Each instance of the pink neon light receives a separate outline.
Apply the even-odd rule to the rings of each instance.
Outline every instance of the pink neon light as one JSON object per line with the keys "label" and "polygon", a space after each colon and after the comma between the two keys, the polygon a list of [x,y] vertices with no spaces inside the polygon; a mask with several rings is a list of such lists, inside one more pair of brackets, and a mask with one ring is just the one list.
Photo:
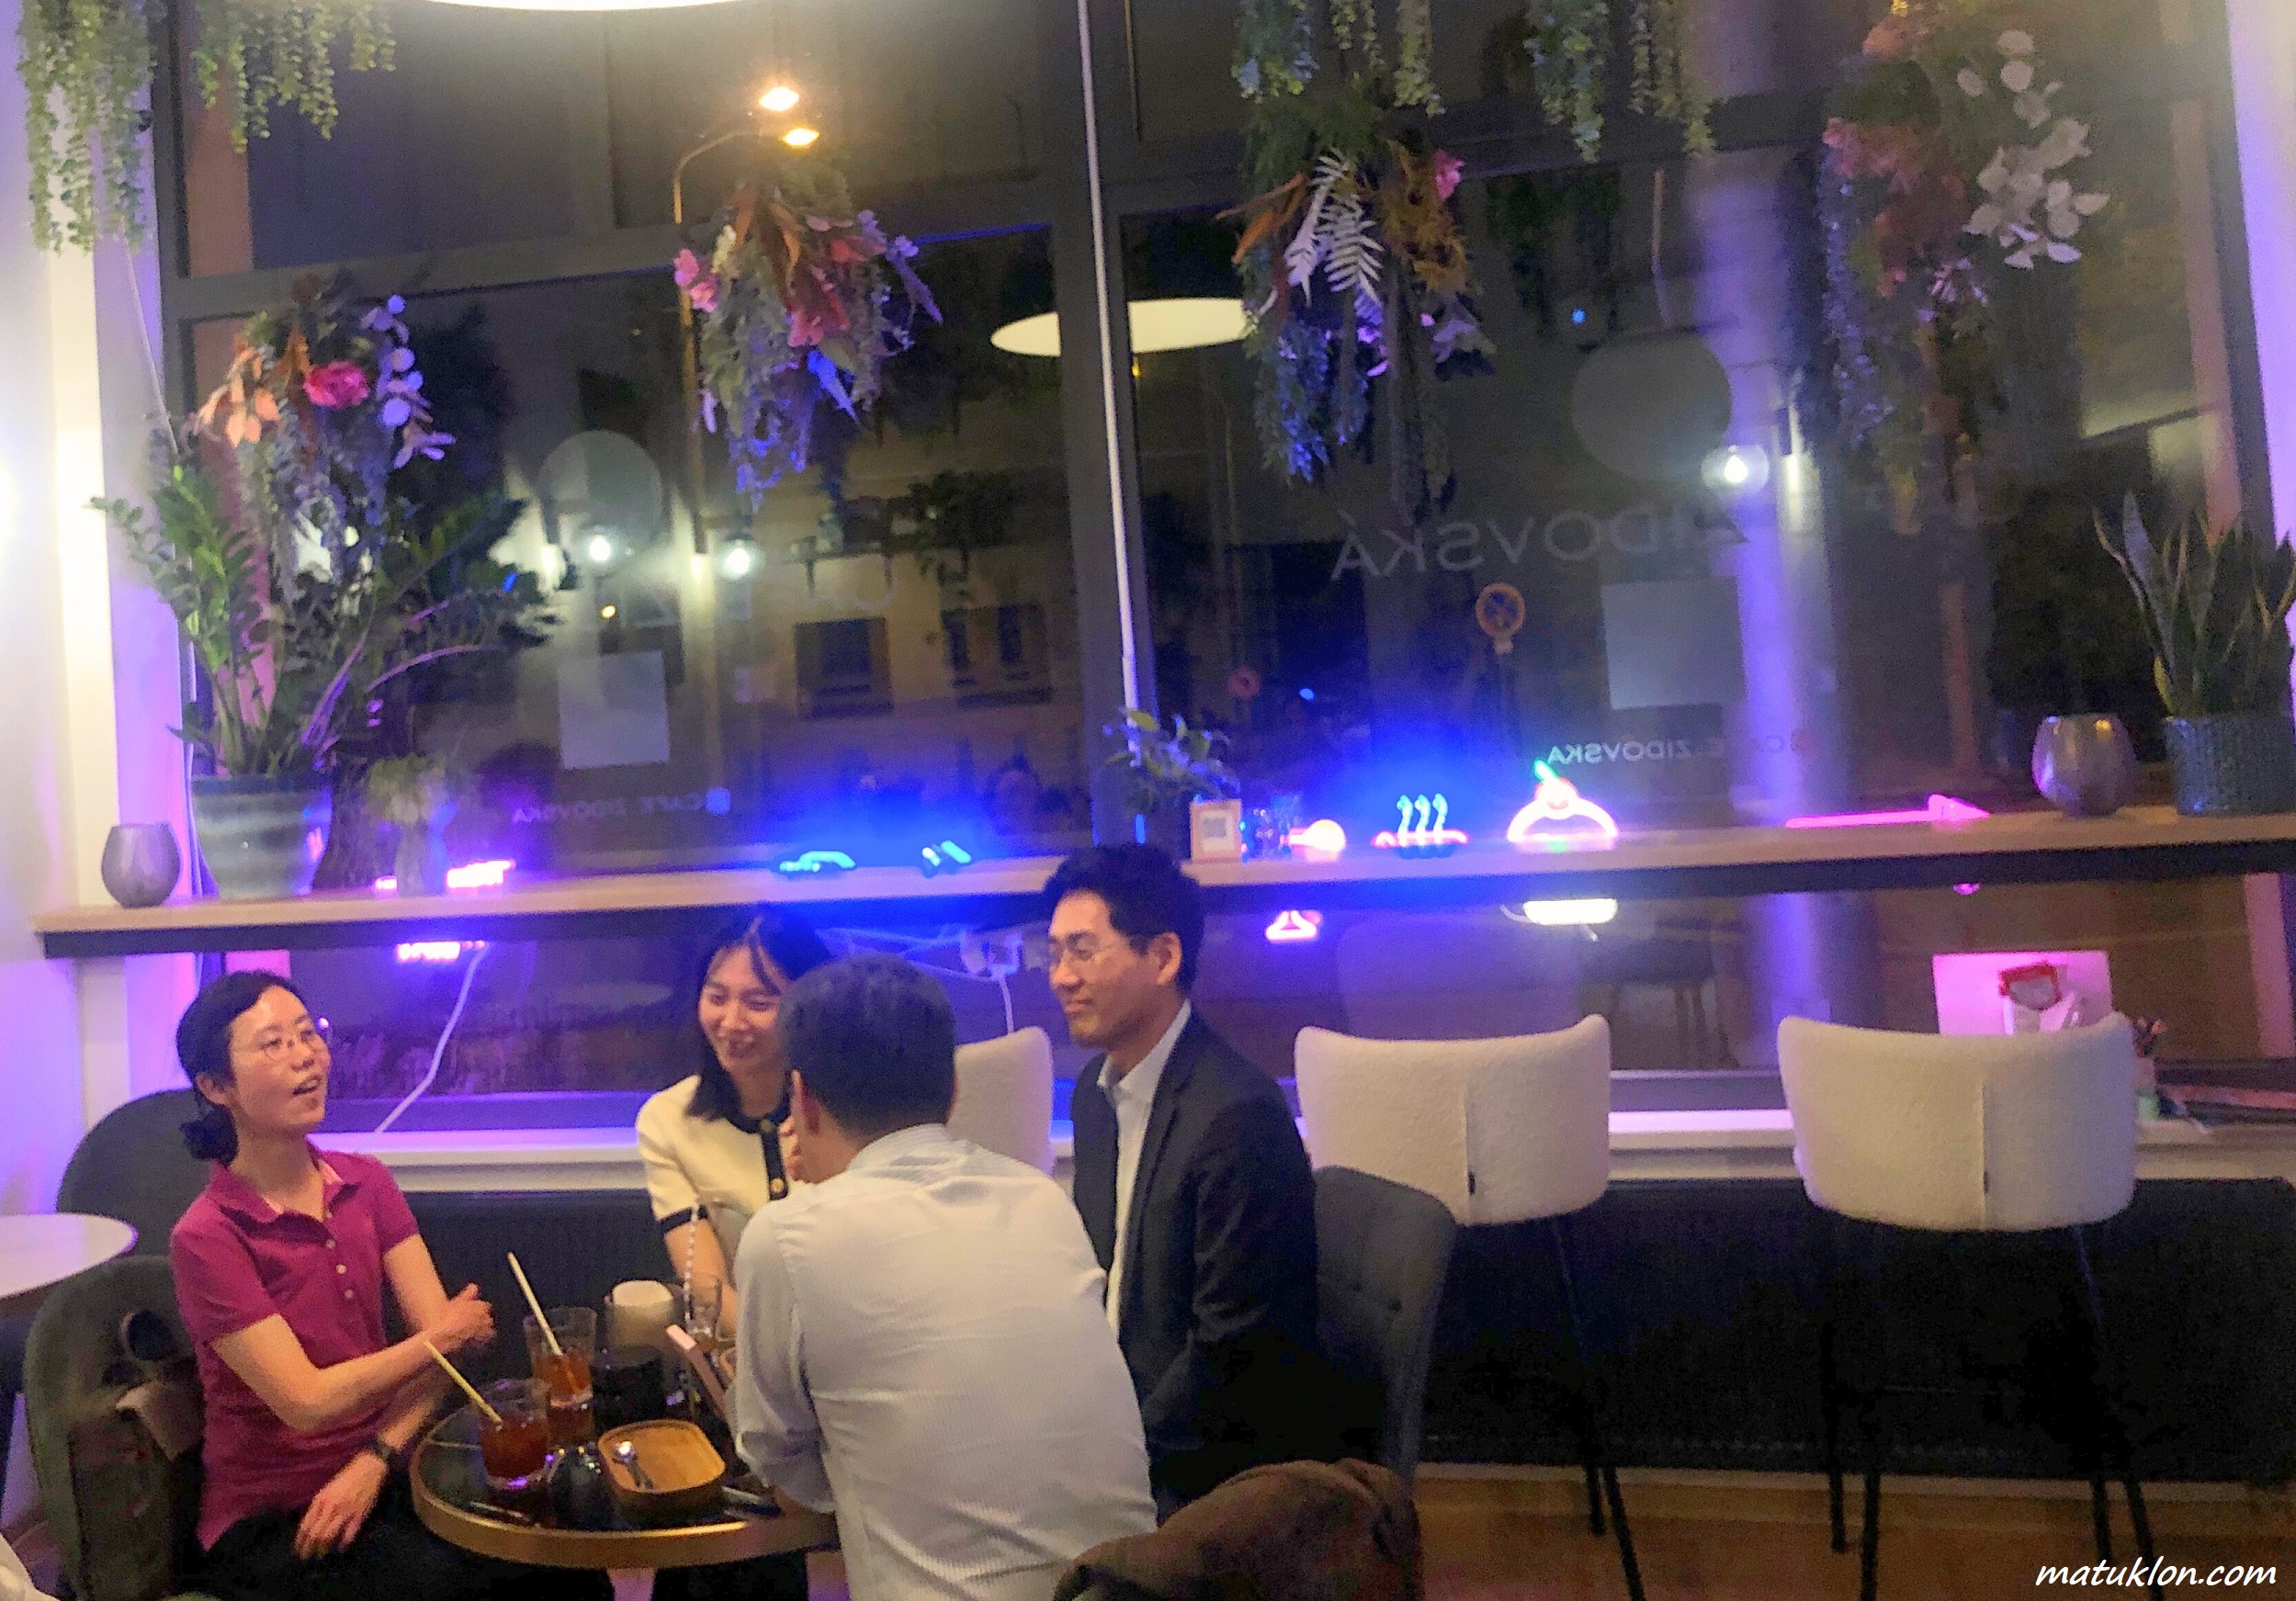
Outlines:
{"label": "pink neon light", "polygon": [[1517,812],[1508,827],[1506,839],[1518,849],[1567,849],[1586,837],[1555,832],[1573,823],[1589,823],[1605,846],[1619,838],[1620,829],[1607,810],[1582,797],[1573,783],[1543,769],[1542,776],[1531,802]]}
{"label": "pink neon light", "polygon": [[1272,943],[1308,942],[1319,939],[1319,926],[1322,919],[1320,912],[1286,910],[1279,913],[1264,930],[1265,939]]}
{"label": "pink neon light", "polygon": [[1989,812],[1964,801],[1940,794],[1931,794],[1925,808],[1802,817],[1788,819],[1783,826],[1792,829],[1817,829],[1921,824],[1943,825],[1973,821],[1989,817]]}
{"label": "pink neon light", "polygon": [[[500,887],[516,863],[508,860],[493,860],[450,868],[447,875],[447,886],[449,891]],[[396,876],[387,876],[375,881],[373,887],[378,894],[396,895],[397,891]]]}
{"label": "pink neon light", "polygon": [[1424,849],[1445,845],[1454,846],[1470,842],[1470,837],[1464,831],[1446,827],[1442,829],[1413,829],[1400,835],[1394,831],[1382,831],[1374,837],[1373,845],[1380,849]]}
{"label": "pink neon light", "polygon": [[464,947],[458,941],[416,941],[399,944],[396,948],[396,960],[400,963],[452,963],[460,957]]}

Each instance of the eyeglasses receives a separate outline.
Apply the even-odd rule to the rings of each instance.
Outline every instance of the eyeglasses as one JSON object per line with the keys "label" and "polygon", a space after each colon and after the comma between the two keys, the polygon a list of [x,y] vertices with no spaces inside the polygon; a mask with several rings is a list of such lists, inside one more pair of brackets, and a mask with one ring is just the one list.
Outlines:
{"label": "eyeglasses", "polygon": [[310,1020],[291,1033],[269,1032],[259,1036],[243,1047],[245,1054],[258,1061],[267,1063],[282,1063],[300,1053],[329,1050],[332,1041],[332,1030],[327,1019]]}
{"label": "eyeglasses", "polygon": [[1123,939],[1103,942],[1091,934],[1076,934],[1064,939],[1048,940],[1047,950],[1048,968],[1056,971],[1065,964],[1080,968],[1088,967],[1108,952],[1128,945],[1137,952],[1145,948],[1142,943]]}

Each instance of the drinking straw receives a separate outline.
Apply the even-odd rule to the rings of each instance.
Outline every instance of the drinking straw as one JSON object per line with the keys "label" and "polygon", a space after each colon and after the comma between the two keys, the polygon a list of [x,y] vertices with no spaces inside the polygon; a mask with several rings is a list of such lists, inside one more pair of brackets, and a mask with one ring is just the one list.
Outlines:
{"label": "drinking straw", "polygon": [[552,1329],[515,1252],[508,1252],[508,1260],[519,1285],[532,1309],[535,1318],[554,1355],[562,1358],[564,1354],[560,1344]]}
{"label": "drinking straw", "polygon": [[500,1414],[489,1404],[481,1393],[435,1347],[425,1338],[422,1343],[426,1350],[455,1381],[489,1420],[498,1425],[503,1422]]}

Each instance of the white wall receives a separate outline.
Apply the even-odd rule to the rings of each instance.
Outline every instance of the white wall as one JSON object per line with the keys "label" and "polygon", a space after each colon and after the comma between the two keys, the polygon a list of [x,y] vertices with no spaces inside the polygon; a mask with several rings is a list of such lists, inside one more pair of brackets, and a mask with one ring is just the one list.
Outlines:
{"label": "white wall", "polygon": [[[166,727],[178,717],[172,623],[150,591],[116,581],[118,553],[86,501],[97,494],[132,492],[153,407],[152,380],[139,372],[142,336],[130,270],[152,274],[149,252],[138,262],[116,245],[100,255],[42,256],[30,246],[21,89],[14,72],[0,73],[0,1212],[44,1208],[87,1121],[158,1077],[155,1032],[141,1002],[173,999],[188,964],[175,957],[83,964],[44,962],[27,923],[36,910],[102,897],[97,867],[104,835],[129,795],[131,816],[167,817],[182,786],[169,775]],[[14,5],[0,7],[13,34]]]}

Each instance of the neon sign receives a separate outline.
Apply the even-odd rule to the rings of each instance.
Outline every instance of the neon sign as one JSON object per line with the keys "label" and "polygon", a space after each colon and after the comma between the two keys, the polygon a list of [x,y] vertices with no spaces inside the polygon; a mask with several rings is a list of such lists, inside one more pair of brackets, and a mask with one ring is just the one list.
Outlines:
{"label": "neon sign", "polygon": [[1782,826],[1791,829],[1825,829],[1920,824],[1951,825],[1983,819],[1990,815],[1986,810],[1943,794],[1931,794],[1924,808],[1807,816],[1788,818]]}
{"label": "neon sign", "polygon": [[1397,829],[1378,832],[1372,842],[1375,848],[1396,850],[1410,856],[1446,855],[1457,846],[1468,842],[1469,835],[1447,826],[1448,798],[1439,794],[1431,798],[1425,795],[1398,796],[1397,806],[1399,817]]}
{"label": "neon sign", "polygon": [[[414,941],[399,943],[395,949],[396,961],[402,963],[450,964],[459,959],[466,946],[460,941]],[[482,942],[474,942],[469,947],[475,952]]]}
{"label": "neon sign", "polygon": [[1337,821],[1325,817],[1305,827],[1292,829],[1287,836],[1287,843],[1291,849],[1305,852],[1316,859],[1335,859],[1346,851],[1348,840],[1344,829]]}
{"label": "neon sign", "polygon": [[921,870],[929,878],[944,873],[953,873],[972,863],[975,857],[954,841],[944,840],[937,846],[928,845],[921,849]]}
{"label": "neon sign", "polygon": [[[446,888],[450,891],[465,891],[473,889],[501,887],[516,863],[508,860],[493,860],[450,868],[446,875]],[[374,881],[373,888],[377,894],[396,895],[398,886],[395,876],[386,876]]]}
{"label": "neon sign", "polygon": [[1615,919],[1618,909],[1617,901],[1606,897],[1570,900],[1526,901],[1519,909],[1502,906],[1501,910],[1511,920],[1531,925],[1553,928],[1608,924]]}
{"label": "neon sign", "polygon": [[775,863],[775,871],[786,876],[813,875],[830,872],[843,872],[854,869],[854,860],[841,851],[810,850],[794,857],[786,858]]}
{"label": "neon sign", "polygon": [[1312,942],[1319,938],[1322,917],[1319,912],[1287,910],[1279,913],[1264,930],[1266,941],[1275,944]]}
{"label": "neon sign", "polygon": [[1575,784],[1556,774],[1545,761],[1533,763],[1539,781],[1531,802],[1517,812],[1507,829],[1507,841],[1521,850],[1567,850],[1590,844],[1605,848],[1618,839],[1621,829],[1606,809],[1582,797]]}

